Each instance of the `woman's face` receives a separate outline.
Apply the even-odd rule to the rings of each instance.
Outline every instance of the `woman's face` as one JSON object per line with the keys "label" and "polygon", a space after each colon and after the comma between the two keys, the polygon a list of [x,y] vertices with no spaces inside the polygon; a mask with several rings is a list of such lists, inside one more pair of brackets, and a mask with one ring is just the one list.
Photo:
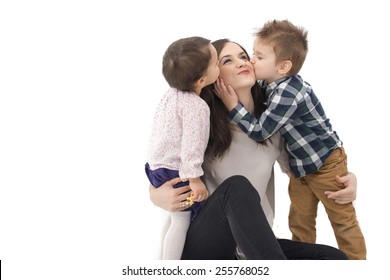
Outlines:
{"label": "woman's face", "polygon": [[219,55],[220,78],[222,78],[225,84],[233,87],[233,89],[237,90],[241,88],[251,88],[255,84],[256,80],[254,70],[249,58],[244,51],[240,46],[231,42],[227,42],[224,46],[222,50]]}

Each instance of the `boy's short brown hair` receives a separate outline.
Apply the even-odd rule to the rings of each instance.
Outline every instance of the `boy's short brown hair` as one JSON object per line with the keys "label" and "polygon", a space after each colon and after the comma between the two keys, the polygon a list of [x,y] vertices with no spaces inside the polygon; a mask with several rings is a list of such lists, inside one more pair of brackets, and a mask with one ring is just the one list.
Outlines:
{"label": "boy's short brown hair", "polygon": [[277,62],[281,62],[285,60],[290,60],[292,63],[292,67],[288,74],[291,75],[296,75],[302,67],[308,52],[307,30],[302,27],[295,26],[289,20],[273,20],[265,23],[263,27],[258,30],[254,35],[258,38],[273,47],[276,56]]}

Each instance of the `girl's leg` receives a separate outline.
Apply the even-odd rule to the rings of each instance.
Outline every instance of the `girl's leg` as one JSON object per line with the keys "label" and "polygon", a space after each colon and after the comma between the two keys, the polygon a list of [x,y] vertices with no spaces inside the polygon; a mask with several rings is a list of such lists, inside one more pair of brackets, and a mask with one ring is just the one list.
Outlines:
{"label": "girl's leg", "polygon": [[180,260],[183,250],[185,242],[187,231],[190,224],[190,219],[191,211],[184,211],[182,212],[175,212],[170,214],[170,225],[165,237],[163,245],[163,251],[162,260]]}
{"label": "girl's leg", "polygon": [[165,220],[161,230],[161,240],[160,245],[159,260],[163,259],[164,245],[164,240],[167,233],[169,229],[171,221],[171,217],[169,215],[166,220]]}
{"label": "girl's leg", "polygon": [[[171,213],[170,215],[169,224],[164,225],[163,232],[163,239],[162,246],[161,259],[166,260],[180,260],[182,253],[188,228],[190,223],[191,215],[191,209],[189,209],[186,211]],[[156,187],[160,187],[164,182],[180,176],[178,170],[172,170],[165,168],[160,168],[155,170],[151,170],[149,165],[147,162],[145,165],[145,171],[148,178],[151,184]],[[180,182],[174,185],[174,188],[179,188],[183,186],[188,185],[188,181],[184,182]]]}
{"label": "girl's leg", "polygon": [[224,181],[206,201],[196,219],[192,222],[188,231],[182,259],[235,259],[235,252],[236,246],[239,246],[248,259],[286,259],[268,223],[260,204],[260,198],[256,190],[246,178],[242,176],[233,176]]}

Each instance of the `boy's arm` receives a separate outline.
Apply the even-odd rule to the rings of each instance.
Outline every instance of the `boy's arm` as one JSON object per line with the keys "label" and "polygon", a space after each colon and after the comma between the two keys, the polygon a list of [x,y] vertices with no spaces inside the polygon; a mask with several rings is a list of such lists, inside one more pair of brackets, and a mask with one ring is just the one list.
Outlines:
{"label": "boy's arm", "polygon": [[230,113],[229,113],[228,117],[231,121],[237,125],[255,141],[260,141],[264,140],[272,135],[271,133],[266,133],[266,131],[260,120],[255,118],[251,113],[249,113],[243,105],[239,103],[238,97],[234,89],[229,85],[226,86],[222,78],[219,78],[215,83],[215,91],[217,95],[222,101]]}
{"label": "boy's arm", "polygon": [[228,117],[232,122],[236,124],[251,138],[256,141],[262,141],[270,137],[283,126],[291,122],[293,114],[296,112],[298,105],[294,95],[290,94],[284,90],[277,90],[271,97],[267,108],[258,119],[250,113],[239,103],[234,109],[229,112]]}
{"label": "boy's arm", "polygon": [[[291,117],[296,111],[298,104],[294,87],[288,87],[288,83],[282,83],[272,94],[268,102],[268,108],[258,119],[246,110],[246,109],[243,105],[239,103],[238,97],[234,90],[230,85],[226,86],[222,79],[218,79],[215,84],[216,93],[225,105],[229,111],[228,118],[237,125],[251,138],[256,141],[262,141],[270,137],[284,125],[292,121]],[[293,92],[289,92],[290,88]]]}

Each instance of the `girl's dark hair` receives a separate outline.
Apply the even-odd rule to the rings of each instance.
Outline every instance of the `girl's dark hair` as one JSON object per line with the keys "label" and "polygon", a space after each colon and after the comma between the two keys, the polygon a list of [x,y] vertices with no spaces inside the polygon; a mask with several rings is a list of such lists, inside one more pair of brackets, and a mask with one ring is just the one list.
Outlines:
{"label": "girl's dark hair", "polygon": [[195,36],[195,37],[182,38],[172,43],[167,49],[163,57],[162,68],[162,72],[164,77],[170,86],[182,91],[193,91],[195,87],[195,82],[201,78],[208,68],[211,57],[211,53],[209,49],[210,40],[200,37]]}
{"label": "girl's dark hair", "polygon": [[[227,109],[221,100],[214,92],[214,84],[210,84],[202,89],[200,97],[204,99],[210,108],[210,135],[205,155],[209,159],[221,158],[231,145],[232,137],[232,132],[229,126],[229,122],[227,118],[228,113]],[[265,111],[266,107],[265,102],[264,104],[265,98],[262,89],[257,81],[251,89],[255,107],[254,114],[258,118]],[[240,45],[227,39],[221,39],[212,43],[216,49],[218,56],[227,42],[234,43],[241,47],[242,49],[249,58],[247,51]]]}

